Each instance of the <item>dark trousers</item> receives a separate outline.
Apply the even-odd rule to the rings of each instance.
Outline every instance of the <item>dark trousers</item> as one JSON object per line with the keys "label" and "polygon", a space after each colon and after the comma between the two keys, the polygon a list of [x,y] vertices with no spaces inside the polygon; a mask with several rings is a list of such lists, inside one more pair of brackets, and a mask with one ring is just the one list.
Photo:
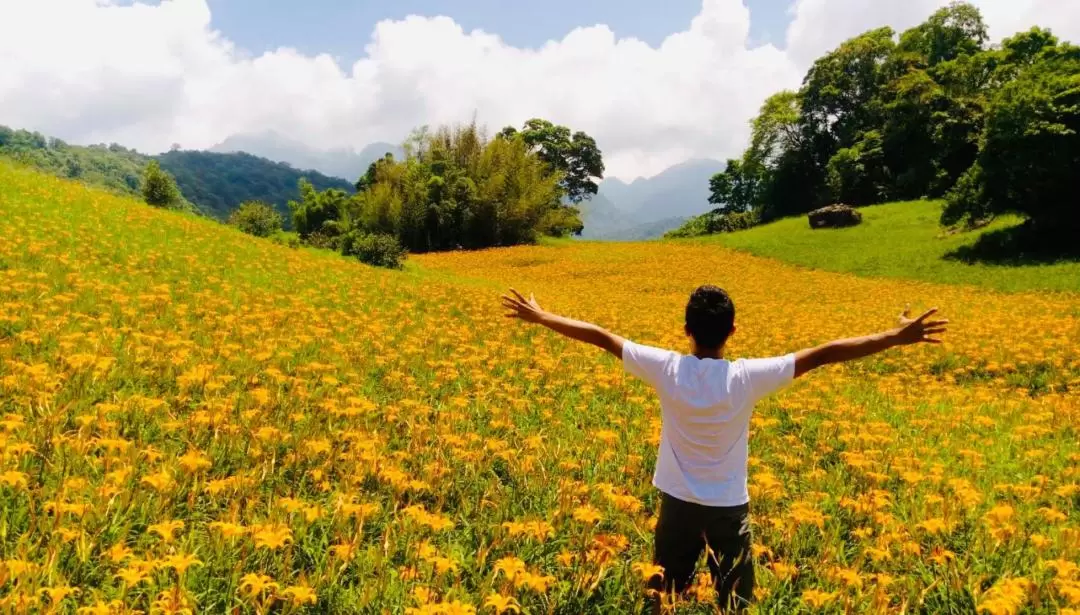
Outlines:
{"label": "dark trousers", "polygon": [[664,569],[663,577],[656,576],[649,580],[647,589],[681,594],[692,582],[697,562],[703,550],[707,553],[708,565],[721,608],[737,612],[744,610],[753,598],[754,579],[749,512],[749,504],[729,507],[712,507],[686,502],[662,492],[660,511],[656,529],[654,562]]}

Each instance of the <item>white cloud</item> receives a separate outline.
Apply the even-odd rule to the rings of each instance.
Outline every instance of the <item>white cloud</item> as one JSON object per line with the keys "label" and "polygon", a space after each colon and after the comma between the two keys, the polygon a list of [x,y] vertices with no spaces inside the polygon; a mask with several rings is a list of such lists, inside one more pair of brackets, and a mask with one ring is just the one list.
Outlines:
{"label": "white cloud", "polygon": [[[673,34],[655,48],[633,39],[619,39],[605,26],[579,28],[537,49],[516,49],[490,33],[466,31],[447,17],[415,17],[376,24],[362,60],[347,68],[326,55],[307,56],[286,48],[253,57],[213,30],[207,0],[167,0],[156,6],[119,6],[107,0],[0,0],[0,19],[6,26],[0,41],[0,124],[30,128],[77,142],[115,142],[157,152],[176,142],[191,148],[209,147],[232,134],[273,130],[318,148],[359,147],[376,140],[398,140],[416,125],[467,121],[474,115],[492,130],[541,116],[593,134],[604,151],[610,173],[624,178],[652,174],[688,157],[724,157],[738,154],[747,142],[749,120],[768,93],[798,84],[807,61],[852,35],[885,22],[902,29],[923,20],[942,0],[796,0],[787,51],[748,44],[750,14],[741,0],[703,0],[702,9],[685,31]],[[1039,22],[1051,25],[1064,37],[1080,40],[1080,3],[1051,0],[987,0],[980,2],[996,38]]]}
{"label": "white cloud", "polygon": [[[936,10],[949,4],[953,0],[796,0],[791,10],[793,18],[787,32],[787,52],[791,59],[802,68],[808,67],[813,60],[836,46],[841,41],[876,27],[888,25],[899,33],[922,22]],[[980,9],[987,24],[991,40],[995,42],[1036,25],[1050,28],[1062,39],[1080,42],[1080,2],[1073,0],[967,0]]]}

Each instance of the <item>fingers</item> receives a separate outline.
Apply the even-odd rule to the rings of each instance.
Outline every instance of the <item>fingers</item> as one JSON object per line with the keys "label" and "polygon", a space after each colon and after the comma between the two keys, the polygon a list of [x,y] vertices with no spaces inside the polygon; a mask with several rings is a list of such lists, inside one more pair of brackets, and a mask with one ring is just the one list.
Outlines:
{"label": "fingers", "polygon": [[525,300],[524,296],[515,289],[514,288],[510,288],[510,292],[517,297],[517,299],[521,301],[523,303],[527,303],[526,298]]}
{"label": "fingers", "polygon": [[940,320],[928,321],[924,323],[924,326],[928,328],[938,327],[946,325],[950,322],[946,319],[942,319]]}
{"label": "fingers", "polygon": [[923,322],[929,317],[938,312],[938,308],[934,307],[929,310],[916,319],[916,322]]}

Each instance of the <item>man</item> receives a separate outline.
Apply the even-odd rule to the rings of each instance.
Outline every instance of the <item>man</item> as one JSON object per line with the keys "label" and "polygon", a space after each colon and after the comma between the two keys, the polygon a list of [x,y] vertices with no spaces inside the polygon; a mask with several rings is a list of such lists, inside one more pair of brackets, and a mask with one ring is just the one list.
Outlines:
{"label": "man", "polygon": [[[653,483],[662,493],[656,532],[654,561],[664,572],[649,581],[650,591],[681,594],[692,580],[699,555],[707,548],[709,569],[723,609],[743,610],[753,597],[754,571],[750,555],[749,500],[747,485],[748,433],[754,403],[819,366],[862,358],[898,346],[920,343],[941,343],[935,336],[945,332],[948,320],[931,320],[936,308],[912,320],[905,309],[898,327],[878,334],[839,340],[773,358],[725,360],[724,346],[735,330],[735,306],[726,292],[716,286],[703,286],[693,291],[685,310],[685,330],[690,342],[690,355],[636,344],[593,324],[569,319],[544,311],[532,296],[528,299],[513,289],[501,299],[510,316],[546,327],[569,338],[598,346],[623,360],[625,370],[649,383],[658,392],[662,410],[662,431]],[[654,612],[660,611],[660,601],[654,599]]]}

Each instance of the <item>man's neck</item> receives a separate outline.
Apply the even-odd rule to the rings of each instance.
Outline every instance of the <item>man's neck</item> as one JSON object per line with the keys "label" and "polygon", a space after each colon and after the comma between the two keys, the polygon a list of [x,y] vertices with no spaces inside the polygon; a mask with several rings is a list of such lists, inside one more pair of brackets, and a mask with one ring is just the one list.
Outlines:
{"label": "man's neck", "polygon": [[700,359],[714,359],[718,360],[723,358],[723,347],[715,349],[704,349],[696,348],[692,351],[694,356]]}

